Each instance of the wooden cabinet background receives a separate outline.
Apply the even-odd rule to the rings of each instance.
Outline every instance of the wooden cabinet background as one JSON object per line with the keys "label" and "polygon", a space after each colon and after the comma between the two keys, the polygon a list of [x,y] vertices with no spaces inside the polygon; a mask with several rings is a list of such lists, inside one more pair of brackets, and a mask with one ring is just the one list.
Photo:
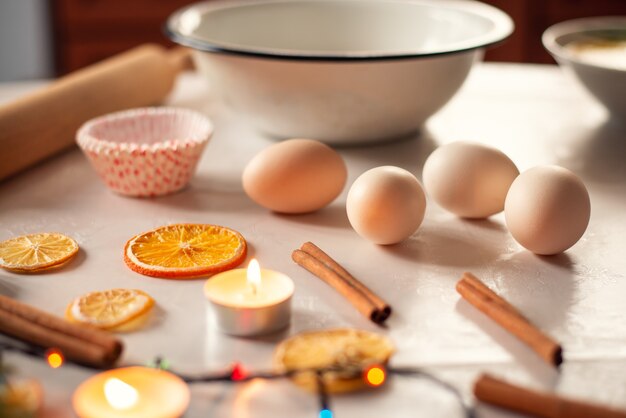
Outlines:
{"label": "wooden cabinet background", "polygon": [[167,17],[177,9],[194,2],[190,0],[51,0],[56,52],[56,69],[60,75],[95,62],[143,43],[150,42],[171,46],[163,32],[163,26]]}
{"label": "wooden cabinet background", "polygon": [[[189,0],[51,0],[56,50],[56,68],[60,75],[97,61],[145,42],[155,42],[167,45],[172,45],[162,33],[162,28],[167,16],[180,7],[193,2]],[[506,42],[489,50],[486,55],[486,60],[501,61],[547,63],[554,62],[541,46],[541,34],[549,26],[560,21],[587,16],[614,15],[626,15],[626,0],[483,0],[506,11],[515,21],[516,31]]]}

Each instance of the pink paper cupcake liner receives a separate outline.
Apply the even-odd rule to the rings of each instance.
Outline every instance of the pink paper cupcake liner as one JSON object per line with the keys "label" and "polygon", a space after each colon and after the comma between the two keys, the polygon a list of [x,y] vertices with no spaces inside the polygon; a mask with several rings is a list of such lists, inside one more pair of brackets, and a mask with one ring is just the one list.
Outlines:
{"label": "pink paper cupcake liner", "polygon": [[181,189],[186,186],[193,175],[197,164],[206,145],[213,132],[213,126],[209,119],[200,113],[186,109],[161,107],[135,109],[110,114],[87,121],[78,131],[76,138],[78,144],[108,188],[123,195],[147,197],[168,194]]}

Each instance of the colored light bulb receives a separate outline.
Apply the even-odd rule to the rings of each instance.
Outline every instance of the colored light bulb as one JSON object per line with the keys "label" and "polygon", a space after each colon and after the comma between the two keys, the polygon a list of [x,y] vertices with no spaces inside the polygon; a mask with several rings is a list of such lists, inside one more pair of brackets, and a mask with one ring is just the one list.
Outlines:
{"label": "colored light bulb", "polygon": [[170,366],[170,362],[166,359],[162,357],[158,356],[153,360],[146,363],[146,367],[154,368],[162,370],[169,370]]}
{"label": "colored light bulb", "polygon": [[367,384],[373,387],[377,387],[382,385],[386,379],[386,375],[385,371],[382,367],[376,366],[372,366],[366,370],[365,375],[365,380]]}
{"label": "colored light bulb", "polygon": [[320,411],[319,418],[333,418],[333,412],[327,409],[324,409]]}
{"label": "colored light bulb", "polygon": [[51,349],[46,352],[46,359],[47,361],[49,366],[54,369],[58,368],[62,366],[64,362],[64,358],[61,352],[57,350],[53,349]]}
{"label": "colored light bulb", "polygon": [[231,380],[234,381],[239,381],[243,380],[247,377],[247,373],[246,371],[240,363],[235,363],[233,366],[231,373]]}

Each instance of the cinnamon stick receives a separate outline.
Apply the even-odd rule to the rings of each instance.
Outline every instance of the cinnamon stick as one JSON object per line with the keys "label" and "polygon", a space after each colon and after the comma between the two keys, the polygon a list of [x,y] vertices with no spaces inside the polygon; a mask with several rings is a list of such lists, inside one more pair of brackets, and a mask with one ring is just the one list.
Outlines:
{"label": "cinnamon stick", "polygon": [[300,248],[292,253],[292,258],[296,263],[324,281],[340,293],[354,306],[364,315],[377,324],[381,324],[391,315],[391,307],[383,300],[366,286],[358,280],[327,254],[314,244],[310,242],[306,242]]}
{"label": "cinnamon stick", "polygon": [[484,373],[476,382],[474,386],[474,394],[478,400],[504,408],[544,418],[626,418],[626,411],[620,411],[602,406],[565,398],[553,394],[545,393],[521,387],[496,378]]}
{"label": "cinnamon stick", "polygon": [[0,332],[26,342],[47,348],[57,348],[69,359],[79,363],[97,367],[111,367],[120,356],[122,351],[122,343],[113,336],[96,328],[70,323],[62,319],[28,305],[0,294]]}
{"label": "cinnamon stick", "polygon": [[353,276],[326,253],[314,244],[310,242],[306,242],[301,246],[301,250],[308,253],[319,260],[342,277],[345,280],[362,293],[379,309],[383,311],[389,311],[388,314],[390,314],[391,309],[387,303],[361,282]]}
{"label": "cinnamon stick", "polygon": [[527,319],[507,301],[485,286],[480,280],[470,273],[466,272],[456,285],[456,289],[462,297],[527,345],[549,364],[556,366],[562,364],[562,348],[559,344],[540,330]]}

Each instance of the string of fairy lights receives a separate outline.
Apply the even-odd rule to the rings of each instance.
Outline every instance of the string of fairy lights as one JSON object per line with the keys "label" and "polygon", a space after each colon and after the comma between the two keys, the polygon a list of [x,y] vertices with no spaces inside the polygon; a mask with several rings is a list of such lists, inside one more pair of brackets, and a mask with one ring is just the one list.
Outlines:
{"label": "string of fairy lights", "polygon": [[[365,368],[353,366],[336,366],[313,369],[309,368],[290,370],[282,372],[270,371],[248,372],[240,363],[236,363],[221,371],[196,375],[188,375],[175,372],[165,358],[157,357],[146,366],[169,371],[189,384],[232,383],[239,384],[259,379],[266,380],[289,379],[301,374],[314,374],[316,382],[316,390],[319,401],[319,410],[317,418],[335,418],[331,406],[331,400],[325,384],[325,377],[326,373],[341,374],[342,378],[351,379],[362,378],[365,384],[371,387],[379,387],[385,384],[389,376],[396,376],[426,379],[454,396],[462,409],[465,418],[475,418],[474,411],[470,406],[466,405],[460,392],[453,386],[421,368],[415,367],[388,367],[381,365],[371,365]],[[14,343],[8,340],[0,341],[0,355],[6,351],[16,352],[21,354],[40,359],[45,359],[51,368],[59,368],[66,362],[60,351],[53,349],[45,349],[31,345]],[[75,363],[71,363],[77,366],[94,369],[91,367]],[[0,384],[5,378],[0,370]]]}

